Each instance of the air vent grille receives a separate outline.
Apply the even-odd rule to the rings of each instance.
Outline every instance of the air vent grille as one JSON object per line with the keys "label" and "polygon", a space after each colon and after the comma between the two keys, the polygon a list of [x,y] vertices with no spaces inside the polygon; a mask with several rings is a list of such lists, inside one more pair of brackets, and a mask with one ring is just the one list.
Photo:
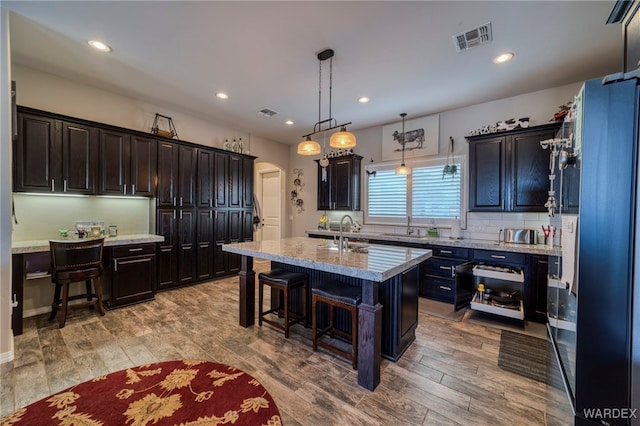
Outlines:
{"label": "air vent grille", "polygon": [[266,117],[272,117],[279,113],[269,108],[265,108],[257,112],[260,114]]}
{"label": "air vent grille", "polygon": [[452,36],[455,47],[457,52],[461,52],[476,46],[488,43],[492,41],[492,34],[491,21],[485,24],[480,26]]}

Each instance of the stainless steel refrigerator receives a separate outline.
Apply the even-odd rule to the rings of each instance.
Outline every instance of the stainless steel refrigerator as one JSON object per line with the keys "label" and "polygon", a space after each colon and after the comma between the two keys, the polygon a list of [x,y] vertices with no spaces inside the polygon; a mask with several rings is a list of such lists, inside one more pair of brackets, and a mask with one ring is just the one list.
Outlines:
{"label": "stainless steel refrigerator", "polygon": [[640,425],[640,210],[639,150],[638,142],[640,101],[638,75],[622,75],[587,81],[575,100],[574,105],[555,139],[547,142],[550,149],[550,178],[552,182],[549,206],[550,224],[555,231],[554,248],[549,260],[548,309],[548,330],[572,406],[576,425]]}

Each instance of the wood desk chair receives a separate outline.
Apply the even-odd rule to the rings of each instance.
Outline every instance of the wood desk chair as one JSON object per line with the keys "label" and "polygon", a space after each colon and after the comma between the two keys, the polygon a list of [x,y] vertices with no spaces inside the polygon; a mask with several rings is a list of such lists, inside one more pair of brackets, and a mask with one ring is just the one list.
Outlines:
{"label": "wood desk chair", "polygon": [[[102,302],[102,292],[100,277],[103,269],[102,260],[104,238],[75,241],[62,241],[58,240],[50,241],[50,247],[52,266],[52,281],[55,285],[55,290],[51,313],[49,320],[53,320],[61,309],[61,314],[58,320],[61,328],[65,326],[66,318],[68,309],[91,307],[96,307],[101,315],[105,315],[105,309]],[[70,284],[76,282],[85,282],[86,293],[69,297],[69,290]],[[71,300],[87,299],[84,303],[68,304]],[[91,292],[93,283],[95,292]]]}

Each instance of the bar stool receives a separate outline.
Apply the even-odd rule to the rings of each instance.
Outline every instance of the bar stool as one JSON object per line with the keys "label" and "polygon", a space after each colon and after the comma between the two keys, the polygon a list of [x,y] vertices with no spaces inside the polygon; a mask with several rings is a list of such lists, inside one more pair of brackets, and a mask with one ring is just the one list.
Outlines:
{"label": "bar stool", "polygon": [[[102,290],[100,282],[100,276],[103,270],[102,261],[103,246],[104,238],[79,241],[50,241],[50,248],[52,264],[52,281],[55,285],[54,297],[52,305],[52,311],[48,321],[55,319],[59,309],[61,313],[59,320],[59,327],[64,328],[68,310],[86,307],[97,308],[101,316],[105,315],[105,309],[102,302]],[[84,282],[87,290],[84,294],[69,296],[70,283]],[[70,300],[86,299],[84,303],[69,304]],[[93,283],[95,292],[90,288]]]}
{"label": "bar stool", "polygon": [[[330,280],[319,283],[312,288],[312,331],[313,351],[317,351],[318,346],[322,347],[351,361],[353,369],[357,369],[357,350],[358,306],[361,301],[361,289],[335,280]],[[336,328],[335,325],[335,315],[334,308],[347,309],[351,313],[352,327],[350,334]],[[352,349],[350,353],[339,348],[320,338],[327,333],[338,335],[351,340]],[[318,331],[317,324],[317,303],[324,303],[329,305],[329,326]]]}
{"label": "bar stool", "polygon": [[[307,317],[307,299],[308,277],[306,273],[291,272],[281,269],[274,269],[267,272],[259,273],[258,277],[259,281],[259,296],[258,319],[259,327],[264,322],[280,330],[284,330],[285,338],[289,337],[290,326],[305,320]],[[289,307],[290,295],[291,289],[302,288],[302,302],[303,314],[291,313]],[[273,289],[278,290],[278,305],[266,311],[263,310],[264,290],[264,285],[268,285]],[[283,314],[284,318],[283,324],[265,317],[272,313]],[[280,303],[280,293],[283,297],[282,306]]]}

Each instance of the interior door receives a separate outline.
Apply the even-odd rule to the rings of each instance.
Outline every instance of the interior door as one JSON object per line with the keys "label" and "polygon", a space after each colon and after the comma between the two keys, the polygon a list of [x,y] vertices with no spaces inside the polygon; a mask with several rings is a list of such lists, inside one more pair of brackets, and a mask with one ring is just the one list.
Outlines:
{"label": "interior door", "polygon": [[257,230],[256,237],[257,240],[262,240],[279,239],[281,236],[281,200],[282,195],[281,190],[281,170],[267,171],[259,173],[260,178],[259,185],[259,200],[262,211],[262,227]]}

